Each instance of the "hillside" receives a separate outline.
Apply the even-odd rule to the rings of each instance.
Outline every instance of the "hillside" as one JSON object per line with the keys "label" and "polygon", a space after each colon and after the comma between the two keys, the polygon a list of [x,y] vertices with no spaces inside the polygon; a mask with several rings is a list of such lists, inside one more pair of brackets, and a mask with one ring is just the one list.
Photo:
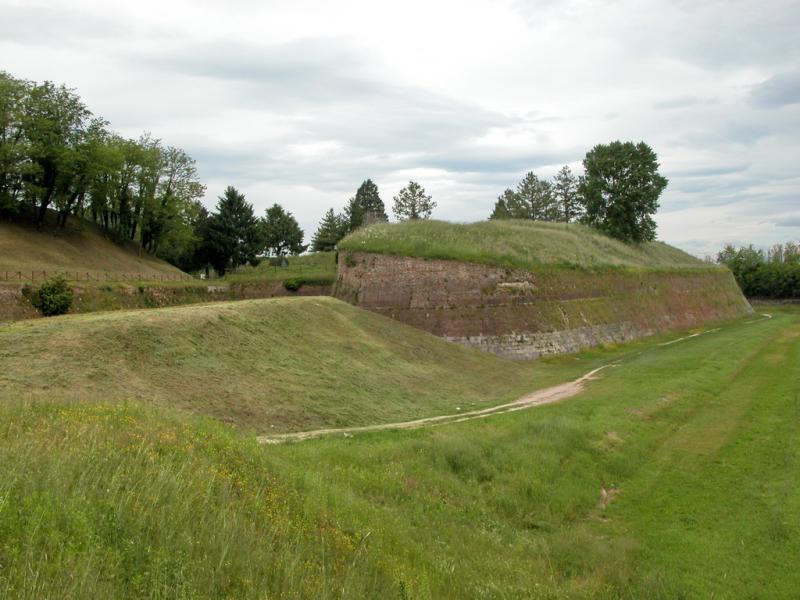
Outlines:
{"label": "hillside", "polygon": [[152,275],[181,275],[181,271],[174,266],[146,254],[139,256],[133,247],[127,248],[114,243],[102,235],[101,231],[90,222],[72,219],[64,231],[54,231],[50,228],[40,231],[29,225],[0,221],[0,272],[23,272],[23,278],[29,277],[31,271],[75,271],[83,273],[118,273]]}
{"label": "hillside", "polygon": [[[481,420],[414,431],[373,433],[260,448],[250,436],[209,419],[135,400],[115,404],[62,400],[64,371],[82,368],[67,340],[76,323],[96,331],[119,329],[115,350],[84,338],[108,353],[103,364],[86,353],[83,360],[97,397],[109,378],[129,376],[114,369],[133,361],[122,356],[143,343],[133,334],[130,347],[122,343],[127,315],[105,324],[86,317],[50,320],[51,331],[30,322],[0,329],[4,395],[10,358],[29,359],[49,341],[59,341],[48,361],[54,368],[64,356],[68,369],[56,368],[50,393],[39,383],[34,403],[23,393],[0,401],[0,598],[326,598],[330,599],[593,598],[793,598],[800,583],[795,563],[800,549],[797,400],[800,377],[800,314],[786,310],[770,320],[755,316],[681,343],[648,342],[598,353],[591,360],[623,361],[623,368],[609,369],[580,396],[563,403]],[[309,389],[296,388],[294,402],[301,405],[316,389],[314,379],[331,377],[330,351],[318,364],[313,353],[297,354],[290,339],[278,353],[294,355],[294,370],[306,361]],[[346,376],[372,388],[381,404],[392,405],[397,398],[380,396],[370,374],[377,366],[353,339],[353,364]],[[367,320],[350,330],[336,318],[336,331],[365,334],[367,348],[387,359],[401,341],[421,341],[389,333],[382,349]],[[163,320],[181,321],[171,310],[147,312],[128,333],[152,333],[145,324],[176,334]],[[184,369],[188,344],[197,343],[185,333],[160,358]],[[570,357],[551,362],[538,376],[546,379],[583,365]],[[391,362],[380,366],[385,378],[404,386],[410,348],[396,371]],[[236,340],[249,325],[228,309],[213,317],[228,324]],[[452,385],[440,370],[438,379],[424,378],[430,397]],[[185,317],[186,321],[217,334],[212,318]],[[481,365],[452,362],[469,381]],[[215,374],[234,388],[239,372]],[[261,303],[250,303],[253,316],[267,316]],[[480,354],[494,370],[502,363]],[[137,370],[146,379],[151,362]],[[177,309],[195,314],[209,307]]]}
{"label": "hillside", "polygon": [[322,427],[386,422],[450,412],[511,400],[545,382],[533,369],[451,344],[418,330],[330,298],[318,297],[228,302],[151,310],[85,314],[0,325],[0,402],[16,398],[92,401],[141,400],[201,413],[263,433]]}
{"label": "hillside", "polygon": [[479,222],[468,224],[458,224],[439,221],[416,220],[395,224],[379,224],[358,230],[339,242],[339,250],[470,262],[523,269],[534,269],[551,266],[585,269],[621,268],[668,269],[702,269],[717,268],[662,242],[651,242],[639,245],[628,245],[579,224],[551,223],[516,220]]}

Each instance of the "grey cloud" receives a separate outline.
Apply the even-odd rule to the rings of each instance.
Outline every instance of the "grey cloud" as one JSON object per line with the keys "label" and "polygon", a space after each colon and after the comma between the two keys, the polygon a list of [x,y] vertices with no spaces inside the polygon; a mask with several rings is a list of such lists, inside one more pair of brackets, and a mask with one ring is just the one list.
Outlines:
{"label": "grey cloud", "polygon": [[[112,14],[102,14],[74,11],[47,4],[26,3],[18,5],[0,5],[0,39],[35,45],[54,46],[62,47],[65,42],[80,42],[108,39],[118,40],[137,32],[132,26],[123,22]],[[146,33],[138,31],[139,35]]]}
{"label": "grey cloud", "polygon": [[713,103],[714,99],[703,98],[694,96],[687,96],[683,97],[675,98],[657,102],[653,105],[656,110],[669,110],[693,107],[706,104]]}
{"label": "grey cloud", "polygon": [[782,218],[775,221],[775,227],[783,227],[800,228],[800,213],[795,215]]}
{"label": "grey cloud", "polygon": [[736,165],[711,165],[694,168],[668,172],[664,173],[670,178],[686,178],[713,177],[743,172],[747,170],[748,164],[738,164]]}
{"label": "grey cloud", "polygon": [[750,100],[753,105],[759,108],[779,108],[783,106],[800,103],[800,70],[776,75],[753,88],[751,92]]}

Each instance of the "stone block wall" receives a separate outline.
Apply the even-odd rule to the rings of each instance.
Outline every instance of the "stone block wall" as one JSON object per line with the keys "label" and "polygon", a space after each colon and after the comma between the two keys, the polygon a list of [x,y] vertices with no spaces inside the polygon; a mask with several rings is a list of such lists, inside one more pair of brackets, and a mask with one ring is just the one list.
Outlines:
{"label": "stone block wall", "polygon": [[603,343],[627,341],[669,329],[684,329],[740,316],[752,310],[727,269],[712,269],[656,271],[615,269],[594,272],[565,268],[549,268],[531,271],[452,261],[362,253],[341,252],[339,258],[339,274],[333,295],[355,305],[395,319],[453,341],[512,358],[534,358],[541,355],[571,352]]}

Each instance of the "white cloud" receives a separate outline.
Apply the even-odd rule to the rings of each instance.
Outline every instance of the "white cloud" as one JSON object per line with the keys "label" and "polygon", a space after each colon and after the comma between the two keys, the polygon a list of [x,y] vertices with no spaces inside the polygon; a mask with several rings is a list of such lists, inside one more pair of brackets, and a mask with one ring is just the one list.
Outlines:
{"label": "white cloud", "polygon": [[670,185],[662,198],[659,237],[702,255],[728,240],[765,245],[799,235],[800,185],[795,158],[800,155],[800,108],[797,84],[800,44],[795,32],[800,6],[793,0],[636,1],[632,0],[409,0],[402,2],[296,0],[292,2],[239,0],[223,3],[199,0],[121,2],[102,0],[0,1],[0,67],[19,77],[54,80],[75,87],[90,107],[126,136],[148,131],[194,156],[207,187],[209,207],[228,184],[240,187],[260,211],[277,201],[296,214],[309,237],[326,207],[341,207],[365,177],[377,181],[388,209],[393,195],[412,177],[418,179],[439,203],[435,216],[461,221],[486,217],[497,195],[530,170],[549,177],[565,162],[578,169],[584,153],[594,145],[616,139],[645,140],[656,150]]}

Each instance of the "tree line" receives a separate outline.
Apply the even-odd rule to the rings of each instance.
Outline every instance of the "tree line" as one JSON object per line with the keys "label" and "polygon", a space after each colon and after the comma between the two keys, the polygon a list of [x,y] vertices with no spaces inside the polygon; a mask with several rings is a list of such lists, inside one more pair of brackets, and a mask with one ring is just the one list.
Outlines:
{"label": "tree line", "polygon": [[623,241],[635,243],[654,240],[656,236],[656,223],[652,217],[658,209],[658,199],[669,181],[658,173],[657,156],[645,142],[638,143],[614,141],[608,144],[597,145],[588,152],[583,160],[584,174],[576,177],[568,166],[562,167],[552,180],[543,179],[531,172],[527,173],[514,189],[508,188],[497,199],[489,219],[523,219],[559,222],[582,222]]}
{"label": "tree line", "polygon": [[732,271],[744,294],[748,297],[778,299],[800,299],[800,243],[788,242],[784,244],[777,244],[765,251],[750,245],[737,248],[728,244],[718,254],[716,259],[717,263],[726,265]]}
{"label": "tree line", "polygon": [[[312,251],[332,251],[340,240],[353,231],[361,227],[375,223],[388,222],[388,216],[377,186],[371,179],[367,179],[360,185],[355,194],[350,198],[341,212],[337,213],[333,208],[329,208],[323,217],[312,239],[311,246]],[[393,198],[392,210],[397,220],[429,219],[437,204],[419,183],[412,180]]]}
{"label": "tree line", "polygon": [[198,179],[194,160],[182,149],[167,145],[145,133],[137,139],[127,139],[110,130],[108,122],[92,113],[73,89],[47,81],[40,83],[15,78],[5,72],[0,72],[0,215],[31,218],[41,229],[49,212],[56,212],[56,227],[65,227],[70,216],[75,215],[95,222],[111,237],[136,243],[145,251],[172,259],[184,252],[193,241],[194,223],[201,213],[200,199],[206,190]]}

